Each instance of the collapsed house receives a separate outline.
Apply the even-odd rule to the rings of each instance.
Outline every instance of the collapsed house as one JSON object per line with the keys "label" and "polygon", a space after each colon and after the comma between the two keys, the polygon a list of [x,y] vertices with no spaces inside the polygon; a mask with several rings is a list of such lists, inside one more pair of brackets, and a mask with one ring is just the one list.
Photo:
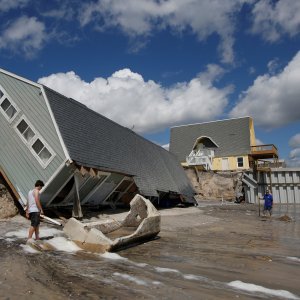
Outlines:
{"label": "collapsed house", "polygon": [[164,197],[171,196],[192,203],[194,192],[183,170],[174,155],[130,130],[116,123],[88,108],[84,105],[72,99],[68,98],[49,88],[16,75],[4,70],[0,69],[0,174],[10,188],[17,199],[24,200],[37,179],[43,180],[45,185],[41,191],[41,202],[45,207],[54,206],[68,206],[73,205],[73,216],[82,217],[81,205],[100,205],[109,204],[114,207],[118,202],[129,203],[134,196],[138,193],[153,201],[159,201]]}

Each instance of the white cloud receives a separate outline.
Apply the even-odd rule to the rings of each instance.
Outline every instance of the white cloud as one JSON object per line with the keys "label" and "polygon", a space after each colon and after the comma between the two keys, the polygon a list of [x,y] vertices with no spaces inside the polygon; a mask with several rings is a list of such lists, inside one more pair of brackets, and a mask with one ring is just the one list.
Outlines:
{"label": "white cloud", "polygon": [[[141,75],[133,72],[128,69],[124,69],[114,73],[107,79],[99,77],[90,82],[86,82],[73,72],[52,74],[50,76],[39,79],[39,82],[56,90],[85,104],[90,108],[111,119],[118,123],[130,128],[134,125],[134,130],[141,133],[157,131],[170,126],[187,123],[207,121],[215,118],[222,114],[224,109],[227,104],[227,96],[231,92],[231,88],[218,89],[213,86],[212,82],[215,78],[210,77],[211,81],[202,82],[200,78],[203,77],[208,78],[209,76],[204,72],[197,77],[188,82],[179,83],[172,87],[166,88],[151,80],[145,82]],[[211,77],[211,70],[208,71]]]}
{"label": "white cloud", "polygon": [[296,0],[281,0],[277,1],[265,0],[261,0],[256,3],[254,7],[252,12],[253,16],[253,25],[251,31],[256,34],[260,34],[266,40],[270,42],[274,42],[280,39],[284,35],[288,35],[291,37],[298,35],[300,31],[300,1]]}
{"label": "white cloud", "polygon": [[267,65],[269,74],[274,75],[278,72],[280,66],[279,61],[279,60],[280,59],[276,58],[274,59],[270,61],[269,61]]}
{"label": "white cloud", "polygon": [[0,49],[6,49],[18,52],[24,53],[28,57],[34,55],[37,50],[41,49],[46,38],[45,25],[34,17],[22,16],[13,22],[9,24],[7,28],[1,32],[0,39]]}
{"label": "white cloud", "polygon": [[300,86],[299,82],[300,74],[300,52],[298,52],[281,73],[272,76],[267,74],[257,77],[252,86],[249,87],[245,92],[240,95],[240,100],[230,113],[230,117],[237,117],[246,115],[250,115],[254,118],[257,125],[264,127],[267,129],[274,128],[300,120],[300,111],[299,107],[300,101]]}
{"label": "white cloud", "polygon": [[12,9],[21,8],[25,6],[29,1],[30,0],[0,0],[0,12],[6,12]]}
{"label": "white cloud", "polygon": [[256,73],[256,70],[253,66],[251,67],[250,67],[248,71],[251,76],[253,74]]}
{"label": "white cloud", "polygon": [[161,147],[169,151],[169,143],[167,144],[161,145]]}
{"label": "white cloud", "polygon": [[289,146],[294,149],[292,149],[289,154],[289,158],[287,161],[287,165],[290,167],[299,167],[300,165],[300,133],[299,133],[295,135],[291,137],[291,138],[289,141]]}
{"label": "white cloud", "polygon": [[51,9],[46,9],[44,8],[40,9],[40,14],[44,17],[53,18],[59,20],[67,21],[71,21],[75,16],[75,9],[73,5],[70,5],[70,0],[58,0],[60,1],[55,1],[53,2],[57,2],[56,7]]}
{"label": "white cloud", "polygon": [[288,167],[300,167],[300,147],[298,148],[296,148],[290,151],[289,158],[286,162]]}
{"label": "white cloud", "polygon": [[299,147],[300,149],[300,133],[299,133],[295,135],[290,139],[289,144],[291,148],[295,148]]}
{"label": "white cloud", "polygon": [[220,38],[219,50],[222,55],[222,61],[228,63],[232,63],[234,59],[234,55],[233,50],[235,25],[233,21],[233,16],[240,11],[244,3],[251,3],[253,0],[224,0],[220,1],[212,0],[204,0],[200,1],[196,0],[171,0],[167,1],[147,0],[129,0],[125,1],[121,0],[99,0],[96,2],[92,2],[85,4],[80,12],[80,20],[82,27],[92,22],[98,29],[102,30],[108,27],[118,27],[125,33],[130,36],[150,36],[152,31],[164,29],[167,27],[171,28],[174,32],[182,33],[188,30],[196,34],[199,40],[203,41],[213,34],[217,34]]}
{"label": "white cloud", "polygon": [[293,149],[290,153],[290,155],[289,155],[291,159],[296,159],[296,158],[300,159],[300,148],[297,148]]}
{"label": "white cloud", "polygon": [[259,139],[257,137],[256,139],[256,145],[264,145],[265,143]]}

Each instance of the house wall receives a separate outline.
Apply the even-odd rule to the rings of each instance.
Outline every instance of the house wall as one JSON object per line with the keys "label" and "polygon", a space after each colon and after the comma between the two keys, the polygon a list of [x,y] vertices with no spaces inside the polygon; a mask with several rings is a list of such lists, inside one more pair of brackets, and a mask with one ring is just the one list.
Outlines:
{"label": "house wall", "polygon": [[[1,112],[0,115],[0,164],[7,176],[18,191],[27,196],[27,192],[33,187],[36,180],[40,179],[46,182],[51,176],[61,165],[66,159],[61,145],[40,88],[27,82],[4,73],[0,69],[0,89],[5,91],[9,95],[8,99],[13,102],[18,107],[19,111],[15,118],[10,124]],[[54,152],[54,156],[52,160],[46,168],[43,167],[32,153],[29,147],[25,144],[15,128],[24,114],[38,134]]]}
{"label": "house wall", "polygon": [[[228,170],[240,170],[249,169],[249,160],[248,155],[242,155],[240,156],[231,156],[227,157],[228,159],[228,163],[229,167]],[[249,125],[250,141],[250,145],[248,146],[254,146],[256,145],[256,141],[254,127],[254,123],[252,119],[253,118],[249,118]],[[220,157],[215,157],[213,160],[213,170],[223,170],[222,165],[222,158]],[[244,166],[241,168],[238,167],[237,158],[239,157],[243,157]]]}
{"label": "house wall", "polygon": [[[248,155],[243,155],[245,156],[235,156],[227,157],[228,159],[228,166],[230,167],[227,169],[232,171],[235,170],[240,170],[249,169],[249,164]],[[213,170],[217,170],[219,171],[223,170],[222,165],[222,157],[215,157],[213,160]],[[244,166],[240,168],[238,167],[237,158],[239,157],[243,157]]]}
{"label": "house wall", "polygon": [[[300,168],[272,168],[270,172],[259,172],[258,177],[257,183],[255,186],[247,185],[245,181],[244,188],[246,192],[246,201],[250,203],[257,203],[260,198],[260,203],[263,207],[263,200],[261,200],[267,188],[270,190],[273,195],[273,199],[274,203],[279,204],[300,204]],[[247,172],[247,174],[251,179],[254,177],[253,172]]]}
{"label": "house wall", "polygon": [[256,140],[254,128],[254,123],[251,117],[249,120],[250,139],[250,146],[256,146]]}

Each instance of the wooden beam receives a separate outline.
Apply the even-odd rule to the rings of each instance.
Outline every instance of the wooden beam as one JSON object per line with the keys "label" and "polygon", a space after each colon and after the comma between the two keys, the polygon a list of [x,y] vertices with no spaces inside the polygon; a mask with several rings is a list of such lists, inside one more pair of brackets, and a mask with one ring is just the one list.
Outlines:
{"label": "wooden beam", "polygon": [[[106,197],[102,203],[107,203],[109,201],[110,197],[117,189],[125,179],[125,176],[124,176],[119,183],[117,183],[115,187],[113,189]],[[110,205],[112,202],[109,202]]]}
{"label": "wooden beam", "polygon": [[86,167],[82,166],[80,168],[80,172],[82,176],[86,176],[84,175],[89,174],[89,171]]}
{"label": "wooden beam", "polygon": [[109,176],[112,174],[110,172],[106,172],[98,170],[97,175],[98,177],[105,176]]}
{"label": "wooden beam", "polygon": [[96,177],[97,175],[97,170],[92,168],[90,168],[89,174],[91,175],[89,176]]}
{"label": "wooden beam", "polygon": [[94,194],[106,181],[110,176],[110,172],[109,174],[108,172],[109,176],[108,174],[105,178],[102,179],[104,180],[99,180],[99,183],[89,192],[87,196],[83,199],[82,204],[85,204]]}
{"label": "wooden beam", "polygon": [[75,218],[81,219],[83,216],[81,208],[79,190],[79,178],[80,172],[76,171],[75,170],[74,177],[74,194],[73,205],[72,216]]}
{"label": "wooden beam", "polygon": [[116,206],[117,202],[123,197],[123,195],[127,193],[128,191],[132,186],[135,182],[134,181],[133,179],[129,184],[124,191],[125,192],[119,192],[119,193],[116,199],[113,203],[113,206]]}

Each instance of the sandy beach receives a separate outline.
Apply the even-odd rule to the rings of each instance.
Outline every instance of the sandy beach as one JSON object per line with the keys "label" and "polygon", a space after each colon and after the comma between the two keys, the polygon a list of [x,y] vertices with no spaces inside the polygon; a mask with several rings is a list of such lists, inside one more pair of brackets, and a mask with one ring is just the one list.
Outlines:
{"label": "sandy beach", "polygon": [[[299,279],[300,275],[300,242],[299,207],[283,207],[275,206],[273,218],[263,218],[258,216],[258,207],[250,204],[221,203],[213,202],[200,202],[198,207],[176,208],[161,210],[161,231],[157,239],[114,253],[94,254],[81,251],[61,233],[61,229],[47,224],[42,225],[41,236],[48,239],[56,250],[37,252],[25,245],[28,221],[19,216],[0,222],[0,252],[1,258],[0,299],[37,299],[41,297],[45,299],[201,299],[299,299],[300,295]],[[123,213],[112,215],[110,211],[104,211],[103,217],[111,216],[115,218],[122,218]],[[290,218],[281,218],[287,214]]]}

